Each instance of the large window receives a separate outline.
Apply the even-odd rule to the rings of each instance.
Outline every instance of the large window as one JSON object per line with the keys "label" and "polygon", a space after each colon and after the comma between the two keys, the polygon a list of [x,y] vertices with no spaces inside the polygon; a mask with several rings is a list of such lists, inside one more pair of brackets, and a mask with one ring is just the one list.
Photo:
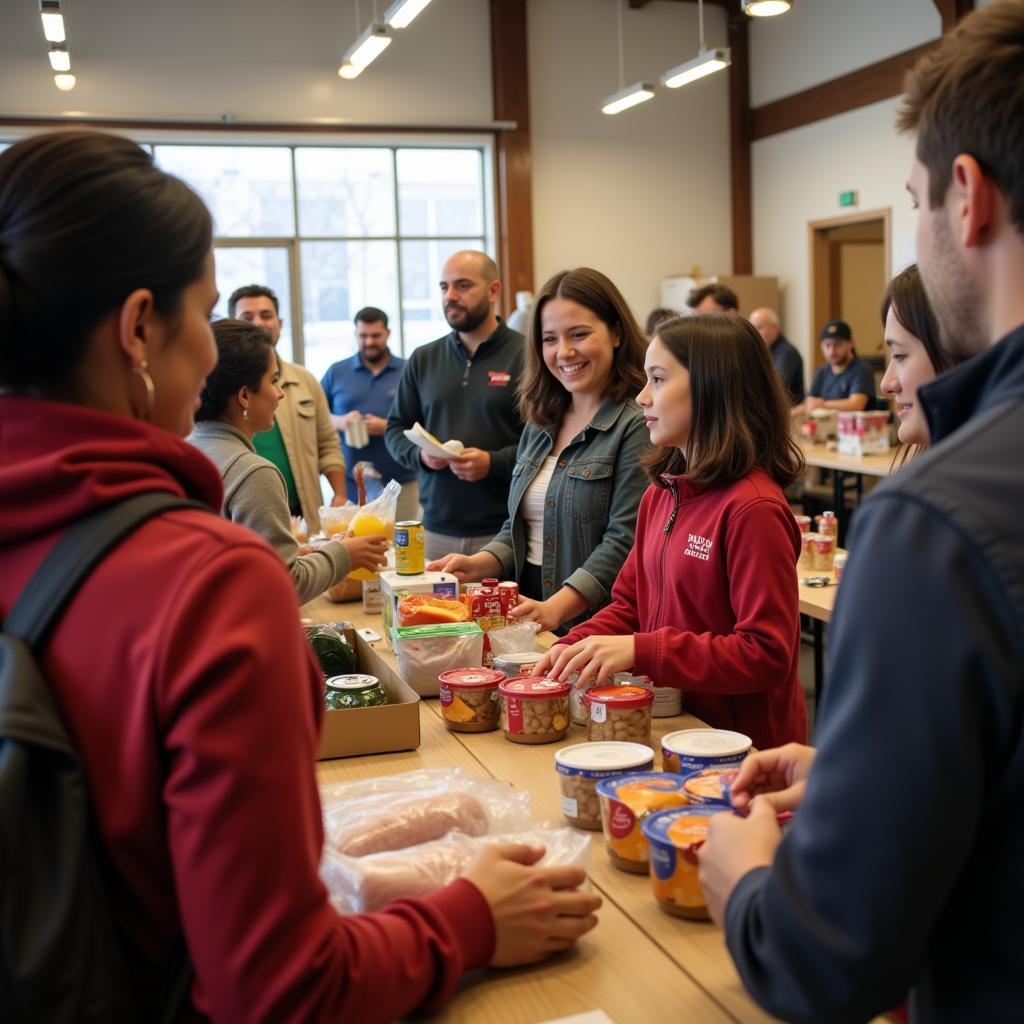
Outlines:
{"label": "large window", "polygon": [[284,326],[279,348],[285,358],[302,362],[319,378],[330,364],[355,352],[352,317],[362,306],[374,305],[388,312],[392,327],[391,350],[403,355],[449,330],[442,316],[437,285],[441,266],[448,254],[461,248],[491,250],[483,147],[212,145],[154,145],[154,151],[159,166],[189,182],[207,203],[214,217],[218,288],[222,297],[217,313],[227,315],[227,298],[238,285],[265,282],[278,294]]}

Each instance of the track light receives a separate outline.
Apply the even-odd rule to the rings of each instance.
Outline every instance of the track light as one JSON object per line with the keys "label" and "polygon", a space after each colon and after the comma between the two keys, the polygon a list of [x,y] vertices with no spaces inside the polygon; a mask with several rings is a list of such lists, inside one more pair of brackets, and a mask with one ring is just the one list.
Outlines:
{"label": "track light", "polygon": [[793,0],[741,0],[742,12],[752,17],[773,17],[786,13],[791,10]]}
{"label": "track light", "polygon": [[616,114],[653,98],[655,94],[653,85],[638,82],[619,91],[606,98],[602,104],[602,112],[609,115]]}
{"label": "track light", "polygon": [[66,35],[63,16],[61,12],[59,0],[40,0],[39,6],[44,34],[47,41],[54,43],[60,43],[65,41]]}
{"label": "track light", "polygon": [[51,47],[49,51],[49,59],[52,69],[56,72],[68,72],[70,69],[70,56],[67,50],[66,46],[58,44]]}
{"label": "track light", "polygon": [[391,30],[387,24],[374,22],[370,24],[344,54],[343,61],[338,73],[340,77],[347,79],[355,78],[392,43]]}
{"label": "track light", "polygon": [[730,50],[726,48],[715,48],[702,51],[697,57],[666,72],[661,77],[661,83],[669,88],[678,88],[727,67],[731,64]]}
{"label": "track light", "polygon": [[430,0],[397,0],[386,11],[384,19],[387,24],[396,29],[406,28],[430,2]]}

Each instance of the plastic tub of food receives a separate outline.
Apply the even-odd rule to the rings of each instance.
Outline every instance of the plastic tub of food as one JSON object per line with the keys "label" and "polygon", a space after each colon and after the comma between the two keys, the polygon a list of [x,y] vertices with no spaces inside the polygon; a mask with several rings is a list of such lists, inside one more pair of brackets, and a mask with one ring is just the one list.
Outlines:
{"label": "plastic tub of food", "polygon": [[569,684],[541,677],[522,676],[502,682],[499,686],[501,701],[501,726],[507,739],[514,742],[532,744],[552,742],[562,739],[567,733],[569,722],[568,710]]}
{"label": "plastic tub of food", "polygon": [[832,569],[833,561],[836,548],[836,541],[835,537],[813,532],[801,534],[801,553],[798,563],[798,569],[802,571],[817,572],[825,572]]}
{"label": "plastic tub of food", "polygon": [[642,822],[642,832],[648,844],[650,856],[650,876],[655,895],[662,910],[677,916],[701,920],[708,920],[706,901],[699,883],[697,849],[706,841],[711,815],[726,812],[726,808],[713,806],[688,806],[652,814]]}
{"label": "plastic tub of food", "polygon": [[601,831],[601,818],[599,802],[596,790],[597,783],[603,780],[637,772],[650,772],[653,768],[653,754],[649,747],[637,743],[621,742],[587,742],[563,748],[555,752],[555,764],[559,779],[562,810],[569,823],[577,827],[594,831]]}
{"label": "plastic tub of food", "polygon": [[651,689],[630,685],[592,687],[584,694],[584,702],[587,709],[587,739],[593,741],[616,741],[646,743],[650,741],[652,708],[655,696]]}
{"label": "plastic tub of food", "polygon": [[530,675],[536,665],[543,657],[543,653],[537,652],[512,652],[503,654],[495,654],[493,658],[494,668],[501,671],[509,678],[524,675]]}
{"label": "plastic tub of food", "polygon": [[804,533],[810,532],[812,520],[810,516],[804,515],[796,515],[795,519],[802,534]]}
{"label": "plastic tub of food", "polygon": [[840,582],[847,562],[848,554],[846,551],[837,551],[834,556],[833,567],[837,584]]}
{"label": "plastic tub of food", "polygon": [[623,870],[641,874],[646,873],[649,859],[646,841],[641,833],[641,821],[646,815],[665,809],[684,806],[688,802],[682,787],[683,778],[663,773],[650,772],[631,774],[597,782],[597,790],[606,849],[612,864]]}
{"label": "plastic tub of food", "polygon": [[711,729],[689,729],[666,734],[661,740],[662,767],[664,771],[687,775],[702,768],[737,766],[744,760],[752,745],[751,738],[737,732]]}
{"label": "plastic tub of food", "polygon": [[498,686],[506,677],[503,671],[473,667],[453,669],[439,674],[439,695],[443,718],[448,729],[457,732],[478,732],[489,731],[497,728],[500,716]]}
{"label": "plastic tub of food", "polygon": [[684,776],[683,788],[690,803],[696,805],[714,805],[728,808],[730,804],[730,786],[737,773],[737,769],[726,767],[703,768]]}

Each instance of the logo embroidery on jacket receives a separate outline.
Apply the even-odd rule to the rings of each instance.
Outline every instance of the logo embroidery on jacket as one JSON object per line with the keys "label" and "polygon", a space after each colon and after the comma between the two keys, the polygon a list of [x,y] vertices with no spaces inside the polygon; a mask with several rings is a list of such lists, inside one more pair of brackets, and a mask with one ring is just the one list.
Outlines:
{"label": "logo embroidery on jacket", "polygon": [[505,387],[511,382],[511,374],[503,371],[488,371],[488,384],[492,387]]}
{"label": "logo embroidery on jacket", "polygon": [[684,552],[685,556],[699,559],[708,562],[713,544],[713,540],[689,532],[687,546]]}

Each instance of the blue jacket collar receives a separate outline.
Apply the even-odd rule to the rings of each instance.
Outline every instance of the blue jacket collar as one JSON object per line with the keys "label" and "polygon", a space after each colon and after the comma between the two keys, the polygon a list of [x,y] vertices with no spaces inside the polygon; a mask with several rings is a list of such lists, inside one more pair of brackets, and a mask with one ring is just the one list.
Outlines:
{"label": "blue jacket collar", "polygon": [[928,423],[931,444],[937,443],[986,410],[1009,400],[1024,398],[1024,325],[1021,325],[985,352],[970,359],[921,388],[919,395]]}

